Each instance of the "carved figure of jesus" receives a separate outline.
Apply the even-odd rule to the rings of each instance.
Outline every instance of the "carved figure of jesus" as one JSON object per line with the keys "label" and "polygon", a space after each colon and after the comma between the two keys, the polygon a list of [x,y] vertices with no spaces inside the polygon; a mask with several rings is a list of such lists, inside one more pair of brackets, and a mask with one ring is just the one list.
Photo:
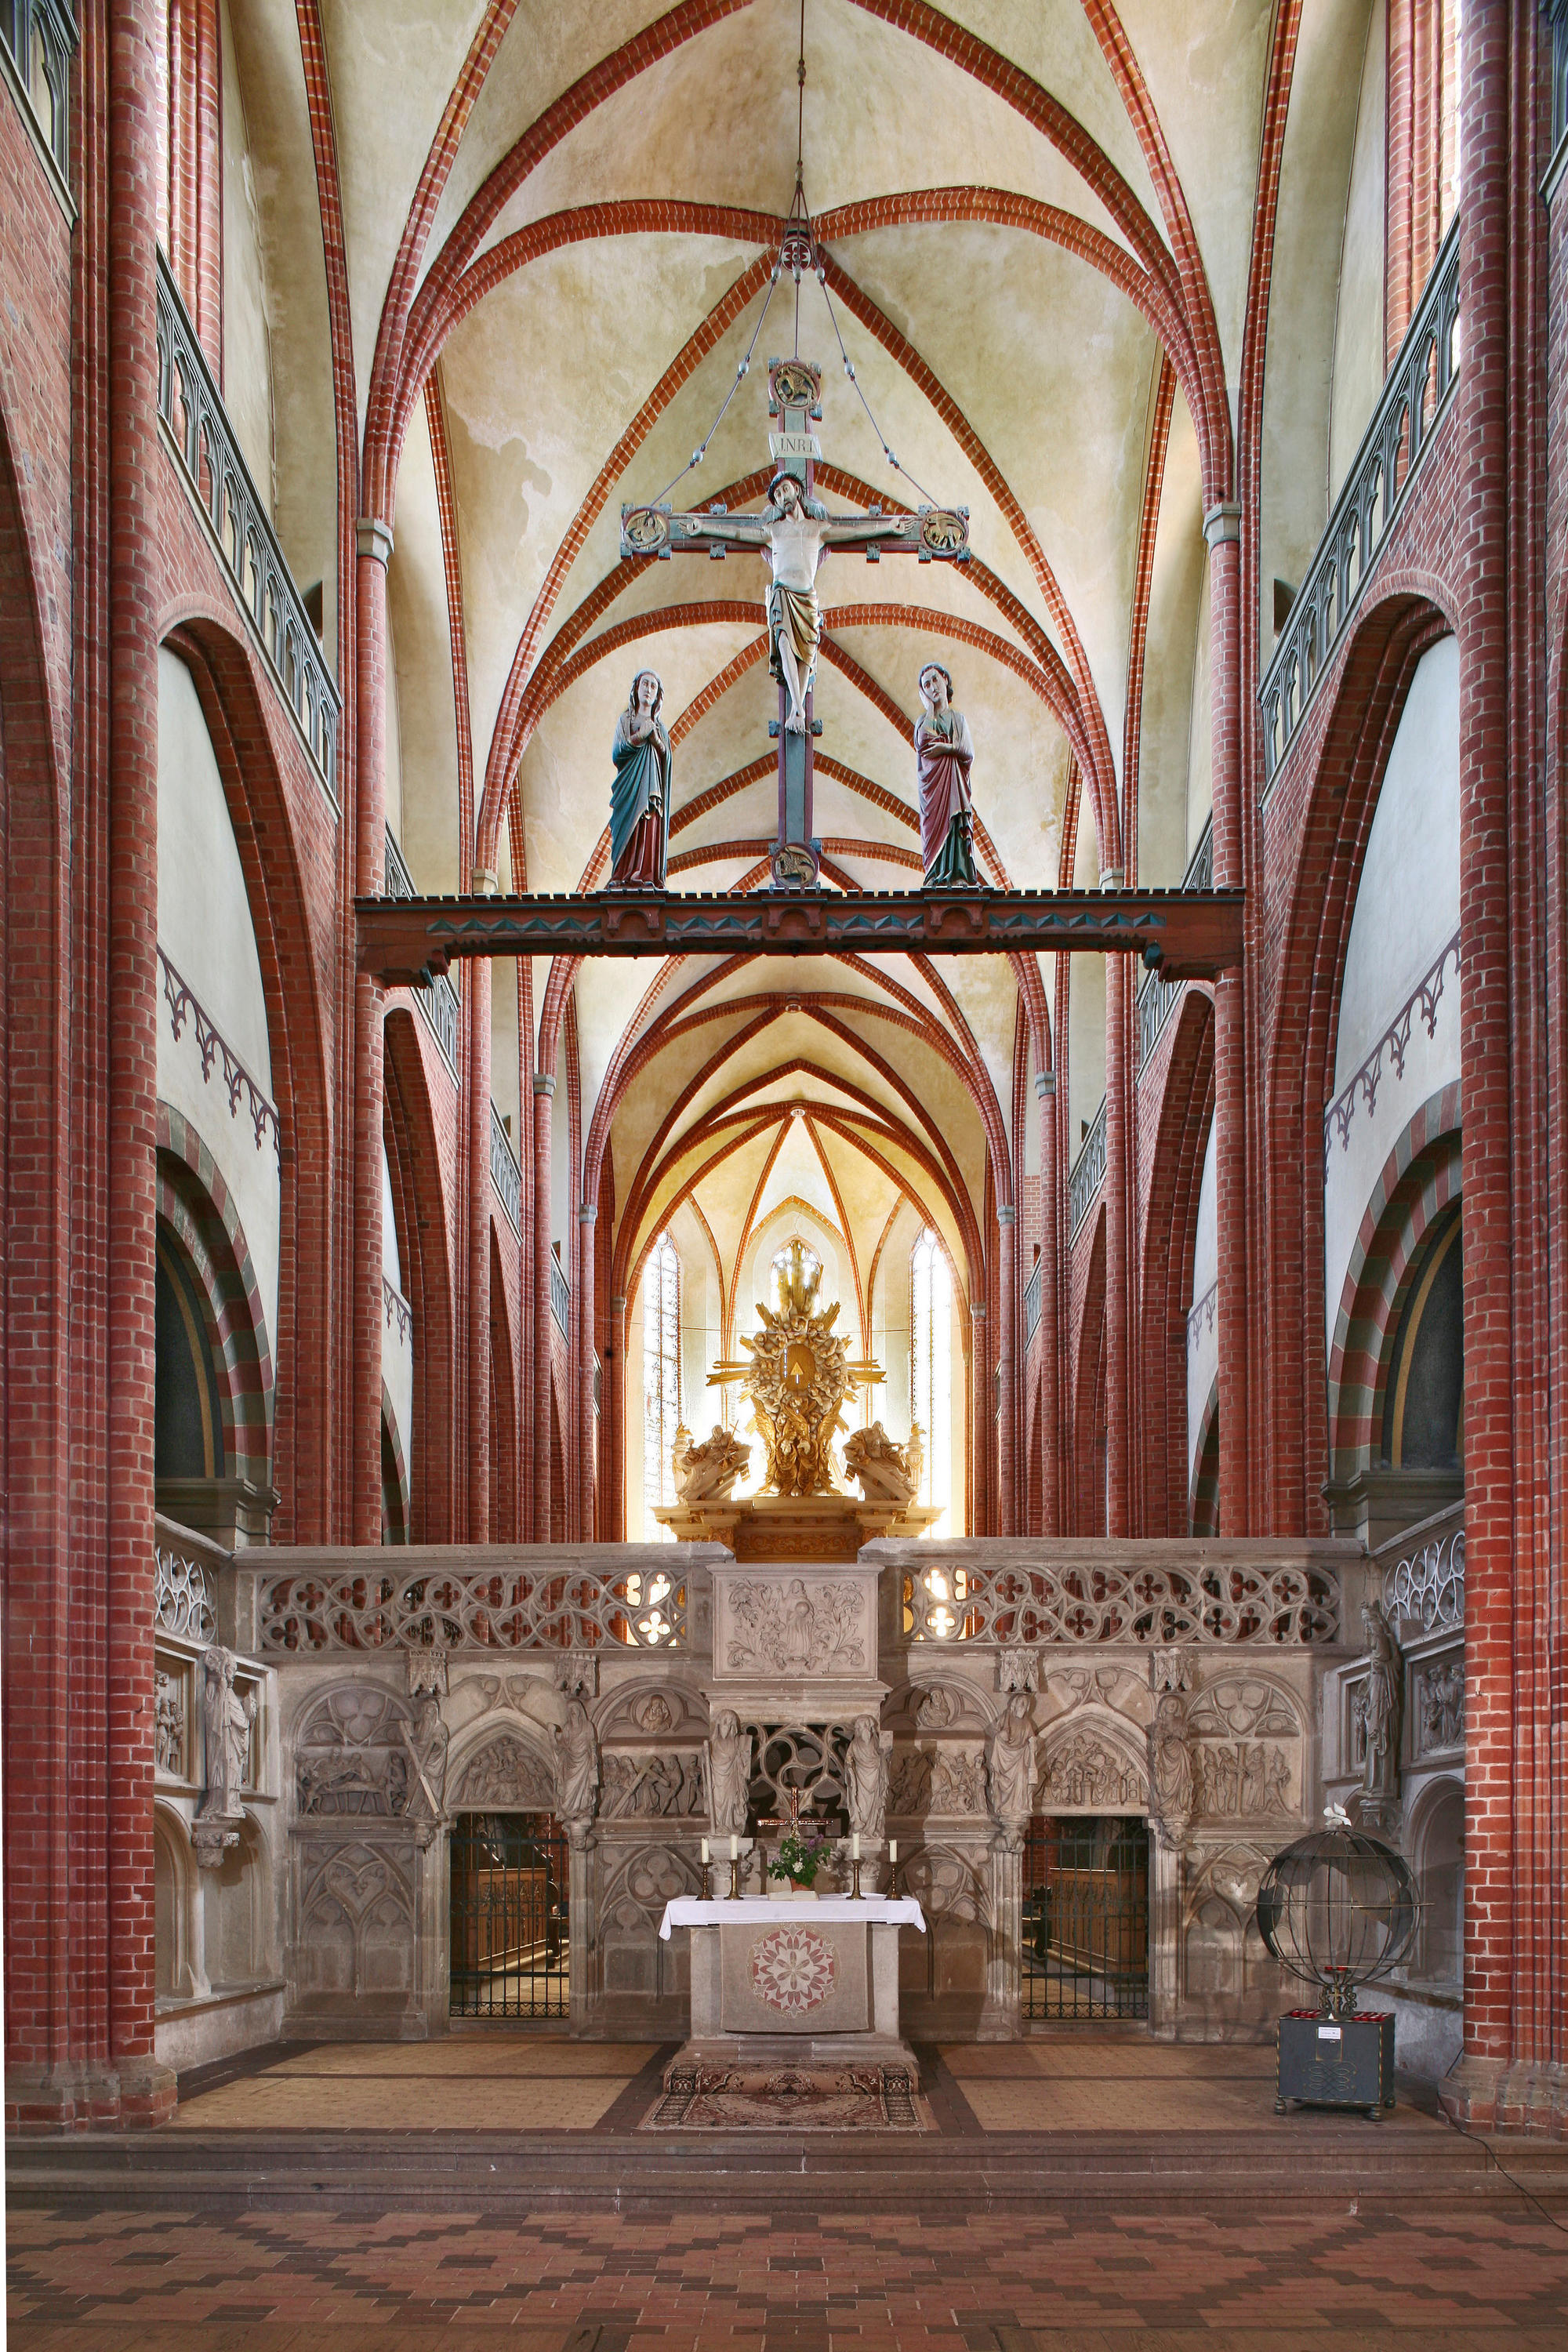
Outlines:
{"label": "carved figure of jesus", "polygon": [[830,547],[887,539],[890,529],[887,516],[832,518],[817,499],[807,498],[795,477],[781,473],[769,486],[769,505],[762,516],[693,515],[686,520],[688,536],[712,538],[738,547],[754,547],[770,566],[771,581],[767,603],[771,673],[786,689],[786,732],[805,733],[805,698],[812,689],[823,621],[815,581],[822,561]]}

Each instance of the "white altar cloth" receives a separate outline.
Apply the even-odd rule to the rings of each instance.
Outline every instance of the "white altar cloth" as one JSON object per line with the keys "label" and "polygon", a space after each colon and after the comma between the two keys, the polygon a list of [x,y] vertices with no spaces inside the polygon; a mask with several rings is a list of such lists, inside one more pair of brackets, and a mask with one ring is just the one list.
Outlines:
{"label": "white altar cloth", "polygon": [[925,1933],[925,1923],[921,1904],[912,1898],[869,1895],[858,1898],[842,1895],[826,1895],[808,1904],[796,1899],[753,1896],[708,1900],[689,1896],[668,1901],[659,1929],[660,1939],[668,1940],[673,1927],[740,1927],[754,1923],[808,1925],[814,1921],[900,1927],[907,1924]]}

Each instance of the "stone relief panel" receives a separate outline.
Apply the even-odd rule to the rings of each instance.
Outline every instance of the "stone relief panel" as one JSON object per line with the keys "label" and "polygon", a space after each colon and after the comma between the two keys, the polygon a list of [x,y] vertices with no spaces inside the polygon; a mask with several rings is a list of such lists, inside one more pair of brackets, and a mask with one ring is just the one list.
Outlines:
{"label": "stone relief panel", "polygon": [[615,1694],[603,1701],[596,1722],[601,1742],[653,1744],[668,1738],[684,1740],[705,1736],[710,1717],[706,1700],[700,1690],[671,1682],[658,1687],[636,1687]]}
{"label": "stone relief panel", "polygon": [[408,1736],[414,1725],[406,1699],[376,1685],[344,1684],[328,1692],[310,1708],[294,1733],[294,1766],[298,1814],[303,1820],[398,1819],[407,1812],[415,1773]]}
{"label": "stone relief panel", "polygon": [[866,1592],[857,1581],[795,1577],[788,1580],[722,1580],[717,1612],[716,1647],[729,1674],[757,1672],[795,1678],[847,1672],[865,1673],[870,1664],[868,1629],[871,1621]]}
{"label": "stone relief panel", "polygon": [[1233,2032],[1238,2022],[1267,2034],[1290,1985],[1280,1968],[1268,1954],[1257,1927],[1255,1910],[1259,1879],[1271,1850],[1249,1843],[1229,1844],[1194,1860],[1183,1907],[1182,1966],[1186,2003],[1215,2040]]}
{"label": "stone relief panel", "polygon": [[947,1735],[985,1733],[993,1727],[997,1706],[991,1696],[958,1679],[910,1683],[894,1691],[886,1702],[881,1721],[900,1739],[913,1738],[936,1738]]}
{"label": "stone relief panel", "polygon": [[611,1749],[604,1750],[600,1819],[608,1820],[706,1818],[708,1808],[705,1758],[700,1748],[688,1751],[664,1749],[637,1755]]}
{"label": "stone relief panel", "polygon": [[1451,1653],[1424,1664],[1415,1674],[1412,1713],[1413,1753],[1417,1761],[1435,1755],[1447,1756],[1463,1749],[1465,1738],[1465,1672],[1463,1653]]}
{"label": "stone relief panel", "polygon": [[973,1854],[944,1843],[922,1845],[900,1866],[900,1888],[921,1903],[928,1923],[924,1937],[906,1935],[900,1938],[900,1987],[904,1999],[957,1997],[973,2001],[984,1998],[992,1955],[994,1924],[991,1902],[988,1841]]}
{"label": "stone relief panel", "polygon": [[936,1749],[932,1761],[929,1811],[934,1815],[988,1817],[984,1752],[944,1745]]}
{"label": "stone relief panel", "polygon": [[923,1819],[931,1809],[931,1786],[935,1750],[925,1748],[895,1747],[889,1764],[888,1814],[891,1820]]}
{"label": "stone relief panel", "polygon": [[352,1842],[331,1851],[303,1872],[294,1974],[299,1990],[303,1996],[407,1993],[413,1990],[415,1908],[413,1879],[416,1849]]}
{"label": "stone relief panel", "polygon": [[1112,1811],[1144,1810],[1148,1801],[1146,1770],[1110,1738],[1086,1726],[1047,1741],[1037,1801],[1043,1811],[1057,1807]]}
{"label": "stone relief panel", "polygon": [[690,1852],[668,1844],[641,1845],[605,1875],[598,1909],[601,1982],[606,1995],[661,1996],[684,1992],[689,1983],[689,1937],[681,1933],[664,1945],[657,1934],[666,1904],[676,1897],[700,1893],[700,1871],[694,1841]]}
{"label": "stone relief panel", "polygon": [[551,1813],[556,1807],[556,1781],[552,1759],[540,1748],[507,1731],[492,1733],[457,1769],[451,1804],[454,1811],[517,1810]]}
{"label": "stone relief panel", "polygon": [[1187,1712],[1193,1748],[1194,1813],[1201,1820],[1292,1819],[1299,1810],[1300,1784],[1300,1724],[1291,1703],[1274,1685],[1259,1678],[1233,1675],[1219,1677],[1191,1698]]}
{"label": "stone relief panel", "polygon": [[157,1664],[154,1675],[154,1743],[155,1772],[160,1776],[185,1781],[190,1779],[189,1667],[182,1660]]}

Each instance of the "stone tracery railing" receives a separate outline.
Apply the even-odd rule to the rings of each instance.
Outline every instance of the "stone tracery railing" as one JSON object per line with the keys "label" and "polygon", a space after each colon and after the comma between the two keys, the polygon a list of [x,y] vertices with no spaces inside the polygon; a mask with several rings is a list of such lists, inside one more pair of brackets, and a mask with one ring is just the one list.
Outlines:
{"label": "stone tracery railing", "polygon": [[156,1547],[155,1623],[159,1633],[207,1644],[216,1640],[217,1628],[216,1580],[206,1563],[159,1541]]}
{"label": "stone tracery railing", "polygon": [[1126,1641],[1152,1644],[1210,1642],[1266,1645],[1333,1642],[1338,1636],[1342,1606],[1339,1580],[1326,1566],[1210,1560],[1188,1568],[1172,1563],[1086,1561],[1048,1567],[964,1566],[947,1560],[904,1576],[902,1611],[905,1638],[911,1642],[981,1642],[1030,1645]]}
{"label": "stone tracery railing", "polygon": [[1434,1538],[1414,1555],[1397,1560],[1385,1573],[1384,1591],[1384,1605],[1393,1619],[1418,1622],[1424,1632],[1463,1628],[1465,1618],[1466,1530],[1462,1524]]}
{"label": "stone tracery railing", "polygon": [[284,701],[303,737],[323,789],[337,813],[337,753],[342,697],[251,477],[165,256],[157,252],[156,309],[157,393],[160,417]]}
{"label": "stone tracery railing", "polygon": [[1068,1174],[1068,1220],[1069,1242],[1076,1238],[1104,1181],[1107,1162],[1107,1102],[1103,1098]]}
{"label": "stone tracery railing", "polygon": [[1263,727],[1266,795],[1355,612],[1369,574],[1404,502],[1458,378],[1459,224],[1456,218],[1440,249],[1420,301],[1258,690]]}
{"label": "stone tracery railing", "polygon": [[665,1571],[624,1570],[614,1573],[563,1566],[557,1560],[534,1570],[513,1565],[491,1569],[407,1571],[395,1567],[280,1575],[263,1581],[257,1596],[257,1643],[260,1654],[417,1648],[483,1650],[592,1649],[606,1643],[636,1648],[680,1649],[687,1641],[687,1586]]}
{"label": "stone tracery railing", "polygon": [[[459,998],[448,976],[440,973],[428,982],[416,983],[411,992],[453,1076],[458,1077]],[[386,827],[384,889],[389,898],[410,898],[416,895],[413,878],[391,826]]]}

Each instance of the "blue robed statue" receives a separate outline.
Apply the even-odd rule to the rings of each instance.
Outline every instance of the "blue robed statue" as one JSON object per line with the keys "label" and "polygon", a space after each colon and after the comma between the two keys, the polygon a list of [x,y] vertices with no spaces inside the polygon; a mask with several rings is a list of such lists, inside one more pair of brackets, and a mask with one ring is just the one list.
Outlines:
{"label": "blue robed statue", "polygon": [[660,677],[649,669],[634,677],[628,706],[618,717],[613,744],[615,769],[611,811],[611,887],[664,888],[666,882],[671,755],[669,736],[658,718],[663,691]]}

